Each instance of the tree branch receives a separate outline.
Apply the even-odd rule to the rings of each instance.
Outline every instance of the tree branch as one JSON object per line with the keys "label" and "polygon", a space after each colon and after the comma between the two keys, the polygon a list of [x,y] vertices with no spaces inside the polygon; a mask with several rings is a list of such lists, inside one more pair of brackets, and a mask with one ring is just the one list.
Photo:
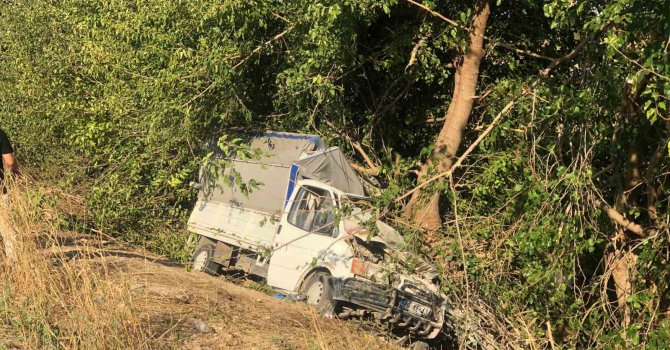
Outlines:
{"label": "tree branch", "polygon": [[324,118],[325,123],[336,133],[347,140],[350,144],[361,156],[369,167],[370,168],[366,168],[356,164],[351,164],[353,169],[365,174],[375,176],[379,174],[380,168],[379,166],[375,164],[364,150],[359,142],[352,140],[351,137],[337,128],[336,128],[334,124],[326,118]]}
{"label": "tree branch", "polygon": [[439,13],[420,3],[413,0],[405,0],[408,2],[422,9],[427,12],[433,16],[442,20],[456,27],[464,30],[469,33],[470,29],[465,27],[461,25],[455,21],[450,19]]}
{"label": "tree branch", "polygon": [[519,54],[527,56],[538,59],[546,60],[552,62],[556,60],[556,58],[551,57],[540,54],[535,53],[528,50],[524,50],[520,49],[514,45],[507,43],[500,42],[494,39],[489,38],[495,46],[499,46]]}
{"label": "tree branch", "polygon": [[596,204],[611,220],[620,225],[625,229],[630,231],[642,237],[648,237],[648,232],[642,226],[627,219],[613,208],[607,204],[604,200],[598,199]]}
{"label": "tree branch", "polygon": [[406,71],[416,62],[416,58],[418,51],[420,48],[430,36],[431,35],[424,35],[413,48],[411,52],[409,61],[405,68],[405,72]]}
{"label": "tree branch", "polygon": [[643,71],[650,73],[658,77],[667,81],[670,81],[670,77],[662,75],[653,70],[648,68],[631,58],[626,55],[613,45],[610,44],[609,46],[614,49],[617,53],[624,57],[625,59],[635,65]]}
{"label": "tree branch", "polygon": [[215,86],[217,81],[215,79],[212,83],[188,101],[185,103],[179,106],[180,109],[186,107],[196,100],[201,97],[208,91]]}
{"label": "tree branch", "polygon": [[351,162],[350,161],[350,166],[356,171],[360,173],[372,176],[377,176],[379,173],[379,169],[378,167],[372,168],[367,168],[358,164]]}
{"label": "tree branch", "polygon": [[[482,35],[485,39],[490,41],[495,46],[499,46],[512,51],[518,54],[525,55],[533,58],[546,60],[554,62],[556,59],[551,57],[535,53],[527,50],[523,50],[511,44],[502,42],[496,39]],[[435,17],[453,26],[463,30],[469,33],[472,30],[460,24],[455,21],[448,18],[440,13],[435,11],[424,5],[416,1],[412,0],[405,0],[408,2],[420,8]]]}
{"label": "tree branch", "polygon": [[237,68],[243,64],[255,54],[259,52],[263,48],[268,45],[280,39],[294,28],[294,26],[291,26],[286,29],[280,33],[274,36],[270,39],[257,47],[253,50],[244,58],[232,67],[233,70]]}
{"label": "tree branch", "polygon": [[493,129],[496,124],[511,110],[515,103],[519,101],[524,96],[528,94],[536,85],[539,80],[537,80],[533,85],[522,92],[522,94],[515,99],[509,102],[496,116],[488,126],[470,146],[457,160],[451,167],[450,169],[432,177],[432,178],[422,182],[417,186],[396,199],[395,202],[399,202],[410,196],[417,191],[425,187],[429,184],[435,181],[451,175],[462,163],[468,155],[472,153],[477,146],[484,140]]}
{"label": "tree branch", "polygon": [[374,162],[372,162],[370,158],[365,151],[364,151],[359,142],[355,142],[349,138],[347,135],[347,138],[351,144],[358,152],[363,158],[368,166],[370,167],[372,171],[377,172],[378,172],[379,168]]}
{"label": "tree branch", "polygon": [[606,28],[610,24],[606,24],[604,27],[599,30],[591,32],[590,34],[581,41],[578,44],[571,52],[563,56],[553,60],[549,66],[540,72],[540,76],[548,76],[549,72],[558,65],[570,60],[577,56],[586,46],[589,43]]}
{"label": "tree branch", "polygon": [[[282,32],[276,35],[267,41],[257,47],[253,50],[246,57],[241,60],[230,69],[234,70],[246,62],[250,58],[255,54],[259,52],[262,48],[281,38],[291,30],[295,27],[293,25]],[[196,100],[204,95],[208,91],[215,86],[217,81],[216,80],[213,82],[203,90],[200,92],[187,102],[181,105],[179,108],[183,108],[189,105]]]}

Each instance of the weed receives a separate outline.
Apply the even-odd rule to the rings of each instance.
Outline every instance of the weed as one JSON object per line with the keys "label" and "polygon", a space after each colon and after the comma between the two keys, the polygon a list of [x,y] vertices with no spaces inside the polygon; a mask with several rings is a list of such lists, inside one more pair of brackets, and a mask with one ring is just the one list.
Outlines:
{"label": "weed", "polygon": [[53,212],[49,208],[40,189],[22,190],[14,184],[9,190],[7,206],[0,213],[0,228],[2,232],[6,258],[0,262],[0,327],[5,335],[9,336],[27,348],[39,349],[103,349],[122,348],[145,349],[157,347],[150,333],[136,315],[128,286],[124,283],[114,283],[106,278],[109,274],[104,259],[94,255],[92,249],[80,246],[75,250],[62,244],[66,240],[56,226]]}

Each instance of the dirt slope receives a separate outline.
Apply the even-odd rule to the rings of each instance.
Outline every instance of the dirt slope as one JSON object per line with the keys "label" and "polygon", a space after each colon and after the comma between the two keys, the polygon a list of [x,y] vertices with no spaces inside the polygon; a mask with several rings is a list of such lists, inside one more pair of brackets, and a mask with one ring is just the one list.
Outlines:
{"label": "dirt slope", "polygon": [[85,237],[70,239],[69,244],[63,246],[65,253],[73,259],[88,259],[92,250],[112,278],[129,286],[132,292],[134,305],[144,321],[165,339],[165,344],[172,348],[187,349],[338,349],[398,349],[370,331],[364,331],[355,323],[321,318],[307,305],[278,299],[262,292],[229,282],[223,277],[214,277],[201,273],[187,272],[183,267],[151,254],[131,249],[111,240],[106,241],[90,240]]}

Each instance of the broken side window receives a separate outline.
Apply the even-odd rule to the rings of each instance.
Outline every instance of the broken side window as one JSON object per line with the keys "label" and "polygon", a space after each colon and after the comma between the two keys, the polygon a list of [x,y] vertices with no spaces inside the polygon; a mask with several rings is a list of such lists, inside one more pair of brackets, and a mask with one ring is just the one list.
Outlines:
{"label": "broken side window", "polygon": [[326,190],[307,186],[303,186],[299,191],[295,198],[288,216],[288,222],[297,227],[309,232],[332,236],[336,232],[334,224],[334,211],[335,205],[330,193]]}

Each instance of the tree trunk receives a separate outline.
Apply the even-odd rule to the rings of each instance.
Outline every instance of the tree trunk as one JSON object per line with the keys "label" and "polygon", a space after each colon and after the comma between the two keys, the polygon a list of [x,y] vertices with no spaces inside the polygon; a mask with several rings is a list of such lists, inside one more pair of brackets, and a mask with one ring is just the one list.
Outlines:
{"label": "tree trunk", "polygon": [[[484,47],[484,36],[490,11],[489,0],[479,0],[476,4],[469,37],[470,43],[460,65],[456,69],[454,81],[454,89],[451,103],[446,114],[443,126],[436,140],[434,150],[429,158],[419,171],[419,183],[428,179],[431,172],[443,172],[449,170],[460,146],[463,134],[471,113],[476,94],[480,63],[485,54]],[[439,212],[440,193],[427,195],[424,189],[413,194],[405,210],[406,217],[412,219],[413,223],[427,230],[435,230],[441,226],[441,220]]]}
{"label": "tree trunk", "polygon": [[[617,297],[617,302],[621,316],[621,323],[622,327],[626,328],[630,325],[631,319],[631,311],[628,307],[627,299],[633,292],[633,281],[637,272],[636,266],[638,257],[635,253],[622,249],[615,248],[614,252],[609,254],[608,259],[608,264],[607,268],[612,271],[612,276]],[[623,237],[623,230],[621,230],[621,240],[614,245],[622,245],[626,242]]]}
{"label": "tree trunk", "polygon": [[[617,298],[617,303],[622,316],[621,321],[624,328],[629,327],[631,320],[631,313],[626,300],[633,292],[633,281],[636,275],[637,254],[627,249],[627,238],[625,233],[626,229],[641,236],[637,230],[632,230],[628,227],[619,227],[615,233],[612,242],[615,248],[613,252],[608,253],[608,267],[611,271]],[[615,210],[620,213],[626,213],[627,209],[633,207],[639,207],[638,199],[640,195],[639,183],[645,180],[648,191],[651,185],[653,174],[653,169],[657,160],[651,159],[644,179],[642,177],[642,142],[646,142],[645,134],[637,134],[628,151],[627,168],[623,185],[618,194],[615,203]],[[649,75],[645,74],[636,84],[626,83],[623,90],[622,103],[622,113],[631,125],[638,125],[641,114],[639,108],[639,100],[642,93],[649,81]],[[655,203],[655,193],[652,192],[650,200]]]}

